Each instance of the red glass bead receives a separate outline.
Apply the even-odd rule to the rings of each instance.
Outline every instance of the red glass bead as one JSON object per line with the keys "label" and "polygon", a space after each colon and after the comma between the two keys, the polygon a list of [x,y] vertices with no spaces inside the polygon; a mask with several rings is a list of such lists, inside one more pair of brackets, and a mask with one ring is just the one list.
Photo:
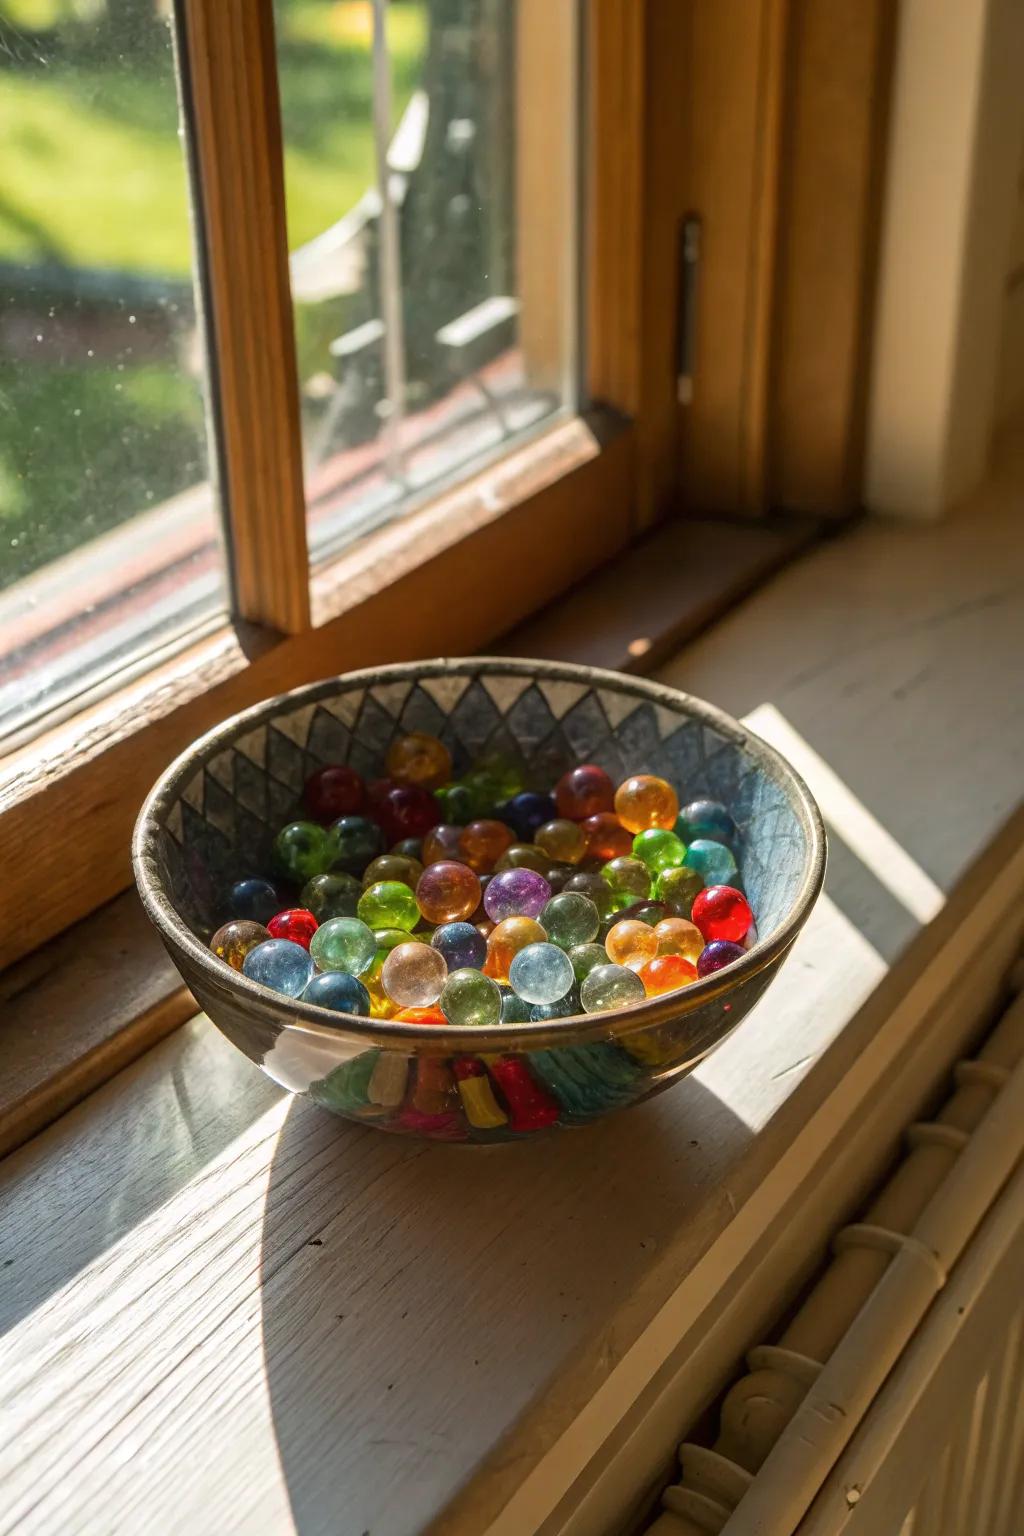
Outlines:
{"label": "red glass bead", "polygon": [[441,809],[436,799],[428,790],[416,785],[397,784],[390,787],[372,806],[372,813],[384,832],[387,843],[391,845],[406,838],[421,837],[441,822]]}
{"label": "red glass bead", "polygon": [[587,838],[587,855],[604,863],[614,858],[631,855],[634,835],[624,828],[614,812],[609,811],[587,816],[580,825]]}
{"label": "red glass bead", "polygon": [[317,771],[306,782],[303,792],[303,801],[310,815],[318,821],[326,824],[343,816],[359,814],[365,802],[365,789],[362,778],[352,769],[344,765],[331,765]]}
{"label": "red glass bead", "polygon": [[694,898],[692,912],[692,921],[698,928],[706,941],[722,940],[738,943],[744,938],[753,921],[753,915],[750,907],[742,893],[732,887],[719,885],[706,888]]}
{"label": "red glass bead", "polygon": [[592,764],[583,764],[567,771],[559,780],[555,787],[554,796],[559,817],[580,821],[600,813],[611,812],[614,800],[615,787],[609,775],[601,768]]}
{"label": "red glass bead", "polygon": [[312,938],[319,926],[316,918],[311,911],[301,908],[283,910],[274,916],[266,926],[271,938],[288,940],[298,944],[308,950]]}

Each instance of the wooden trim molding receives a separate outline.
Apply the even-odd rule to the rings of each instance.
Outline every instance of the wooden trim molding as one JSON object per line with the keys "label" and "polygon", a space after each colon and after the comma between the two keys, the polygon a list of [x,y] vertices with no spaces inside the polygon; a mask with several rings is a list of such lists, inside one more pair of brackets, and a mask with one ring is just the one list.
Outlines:
{"label": "wooden trim molding", "polygon": [[199,264],[206,301],[214,432],[225,521],[232,606],[235,617],[284,633],[298,633],[309,626],[308,560],[297,368],[289,282],[281,126],[272,0],[178,0],[183,42],[179,52],[196,192]]}

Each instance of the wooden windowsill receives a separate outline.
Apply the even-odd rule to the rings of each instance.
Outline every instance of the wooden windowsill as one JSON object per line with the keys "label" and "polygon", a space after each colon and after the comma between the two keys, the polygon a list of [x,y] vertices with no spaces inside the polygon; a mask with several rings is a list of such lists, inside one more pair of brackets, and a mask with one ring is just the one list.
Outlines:
{"label": "wooden windowsill", "polygon": [[891,1150],[876,1105],[895,1090],[923,1102],[933,1084],[913,1069],[934,1013],[989,949],[1011,954],[1020,934],[1024,852],[1018,766],[1024,745],[1024,698],[989,662],[1022,655],[1024,555],[1018,533],[1024,433],[1005,445],[990,484],[955,518],[931,529],[860,525],[792,565],[665,665],[658,675],[746,715],[797,757],[824,807],[832,844],[826,891],[768,998],[686,1083],[623,1116],[534,1145],[472,1150],[406,1143],[337,1121],[279,1092],[202,1019],[188,1023],[6,1160],[0,1173],[0,1252],[8,1363],[0,1396],[17,1431],[0,1457],[8,1522],[22,1533],[175,1525],[271,1534],[332,1529],[396,1536],[427,1529],[449,1536],[518,1536],[561,1529],[570,1494],[596,1479],[630,1405],[656,1393],[667,1350],[723,1307],[760,1306],[740,1289],[764,1243],[778,1242],[796,1201],[826,1201],[820,1241],[832,1227],[850,1147],[858,1146],[869,1177]]}

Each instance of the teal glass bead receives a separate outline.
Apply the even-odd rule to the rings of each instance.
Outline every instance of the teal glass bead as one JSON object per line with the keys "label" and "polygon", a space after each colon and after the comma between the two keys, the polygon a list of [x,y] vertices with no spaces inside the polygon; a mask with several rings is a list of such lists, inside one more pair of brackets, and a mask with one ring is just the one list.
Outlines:
{"label": "teal glass bead", "polygon": [[465,968],[449,973],[438,1002],[441,1009],[451,1025],[462,1027],[488,1027],[501,1022],[502,998],[498,984],[479,970]]}
{"label": "teal glass bead", "polygon": [[347,973],[334,971],[313,975],[302,994],[302,1001],[341,1012],[369,1018],[371,1012],[371,998],[366,988],[358,978]]}
{"label": "teal glass bead", "polygon": [[333,845],[329,833],[321,826],[312,822],[295,821],[283,827],[274,839],[273,850],[274,860],[281,872],[298,885],[330,868],[334,855]]}
{"label": "teal glass bead", "polygon": [[501,987],[501,1014],[500,1023],[521,1023],[530,1022],[532,1006],[520,997],[510,987]]}
{"label": "teal glass bead", "polygon": [[650,897],[652,877],[646,865],[638,858],[631,856],[620,856],[605,863],[600,872],[601,877],[619,900],[619,906]]}
{"label": "teal glass bead", "polygon": [[695,870],[701,877],[705,886],[718,885],[734,886],[739,867],[730,849],[720,842],[707,839],[695,839],[686,850],[685,866]]}
{"label": "teal glass bead", "polygon": [[611,964],[594,967],[581,986],[581,1000],[584,1011],[588,1013],[601,1012],[625,1007],[642,1000],[645,996],[644,984],[637,973],[624,966]]}
{"label": "teal glass bead", "polygon": [[377,949],[377,942],[374,934],[367,924],[357,918],[336,918],[322,924],[311,939],[310,953],[320,971],[338,971],[358,976],[370,967]]}
{"label": "teal glass bead", "polygon": [[381,881],[369,886],[362,894],[357,905],[357,917],[373,929],[385,928],[405,930],[409,934],[420,920],[420,910],[413,890],[406,884],[396,881]]}
{"label": "teal glass bead", "polygon": [[687,844],[698,839],[711,840],[731,845],[736,840],[737,831],[733,817],[722,803],[708,799],[698,799],[683,807],[677,819],[675,830],[678,836]]}
{"label": "teal glass bead", "polygon": [[581,985],[594,967],[608,964],[608,955],[603,943],[592,942],[575,946],[567,952],[577,984]]}
{"label": "teal glass bead", "polygon": [[332,867],[359,875],[370,861],[384,851],[384,836],[377,823],[361,816],[345,816],[333,823],[328,833],[333,851]]}
{"label": "teal glass bead", "polygon": [[704,882],[697,870],[684,865],[683,867],[670,869],[659,875],[655,884],[654,895],[656,900],[664,903],[668,907],[671,914],[690,920],[693,901],[703,888]]}
{"label": "teal glass bead", "polygon": [[515,955],[509,969],[509,982],[516,993],[530,1004],[549,1004],[565,996],[575,980],[571,962],[565,952],[552,943],[538,943],[526,946]]}
{"label": "teal glass bead", "polygon": [[314,962],[304,947],[289,940],[269,939],[247,952],[242,963],[242,972],[249,979],[290,997],[297,997],[301,995],[314,974]]}
{"label": "teal glass bead", "polygon": [[600,922],[600,915],[594,901],[580,892],[564,891],[553,896],[541,910],[538,920],[546,932],[550,941],[561,949],[568,950],[577,945],[589,943],[596,937]]}
{"label": "teal glass bead", "polygon": [[637,834],[633,841],[633,856],[641,860],[653,877],[670,868],[683,865],[687,847],[673,831],[660,828],[649,828]]}
{"label": "teal glass bead", "polygon": [[300,897],[300,905],[313,913],[320,924],[336,917],[354,917],[362,890],[361,882],[354,876],[340,871],[323,873],[315,876],[303,886]]}

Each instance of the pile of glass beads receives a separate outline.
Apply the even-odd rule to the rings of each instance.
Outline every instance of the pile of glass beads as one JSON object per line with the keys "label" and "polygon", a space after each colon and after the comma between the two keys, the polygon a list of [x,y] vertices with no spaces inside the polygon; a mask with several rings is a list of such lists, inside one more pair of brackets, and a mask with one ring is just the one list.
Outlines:
{"label": "pile of glass beads", "polygon": [[526,788],[520,767],[495,755],[454,781],[449,751],[438,738],[417,731],[394,740],[386,757],[386,777],[366,782],[348,765],[325,766],[309,778],[302,793],[306,817],[281,827],[273,843],[274,876],[239,880],[229,891],[230,919],[211,937],[210,948],[228,965],[280,993],[347,1014],[456,1026],[496,1026],[598,1013],[676,991],[735,962],[757,938],[735,855],[738,831],[726,806],[703,798],[680,807],[677,791],[664,778],[636,773],[617,787],[602,767],[584,763],[565,772],[549,794]]}

